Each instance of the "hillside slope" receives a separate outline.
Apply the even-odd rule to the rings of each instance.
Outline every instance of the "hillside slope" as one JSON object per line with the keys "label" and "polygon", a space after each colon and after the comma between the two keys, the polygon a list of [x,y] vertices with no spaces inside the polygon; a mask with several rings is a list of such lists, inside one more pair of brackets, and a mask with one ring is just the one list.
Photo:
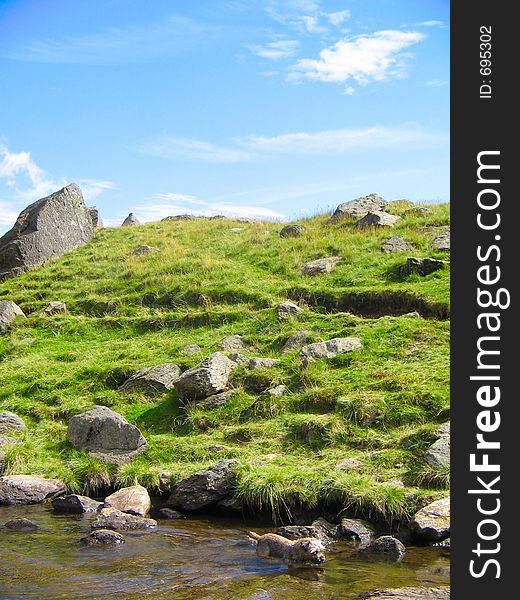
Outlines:
{"label": "hillside slope", "polygon": [[[0,299],[14,300],[30,318],[18,320],[8,334],[0,336],[0,408],[22,415],[29,428],[6,450],[4,473],[37,473],[61,477],[72,490],[94,493],[99,486],[141,483],[152,490],[159,487],[162,473],[173,481],[224,458],[239,458],[237,495],[253,507],[282,512],[287,508],[332,502],[381,517],[405,517],[427,496],[437,497],[448,483],[448,472],[431,470],[423,456],[439,424],[449,419],[449,267],[425,276],[398,277],[395,269],[410,256],[449,259],[449,253],[431,249],[438,228],[449,224],[449,205],[432,205],[431,215],[405,215],[393,229],[358,230],[349,220],[330,223],[326,214],[299,222],[307,228],[300,238],[280,238],[280,223],[239,223],[224,218],[154,223],[127,228],[98,230],[93,241],[49,265],[0,284]],[[254,348],[250,355],[282,359],[276,367],[251,371],[239,367],[231,376],[237,392],[225,406],[206,410],[196,403],[184,404],[174,392],[151,399],[139,393],[121,394],[115,390],[136,370],[167,362],[190,368],[217,349],[223,337],[239,333]],[[120,469],[108,466],[73,448],[65,439],[68,419],[96,404],[108,405],[140,428],[152,448]],[[304,329],[313,341],[356,335],[364,342],[361,350],[301,366],[297,351],[281,354],[286,338]],[[330,274],[309,277],[300,271],[305,262],[333,254],[344,258]],[[414,244],[418,250],[386,254],[379,247],[393,234]],[[290,298],[306,309],[295,319],[279,321],[275,307]],[[67,315],[40,317],[42,309],[54,299],[67,303]],[[156,254],[132,256],[133,249],[145,244],[160,249]],[[288,387],[281,397],[272,397],[264,391],[282,383]],[[345,458],[358,459],[357,467],[338,469],[337,464]],[[409,205],[390,203],[388,211],[402,215]],[[183,351],[189,344],[198,344],[203,351],[190,355]],[[421,316],[406,315],[417,310]]]}

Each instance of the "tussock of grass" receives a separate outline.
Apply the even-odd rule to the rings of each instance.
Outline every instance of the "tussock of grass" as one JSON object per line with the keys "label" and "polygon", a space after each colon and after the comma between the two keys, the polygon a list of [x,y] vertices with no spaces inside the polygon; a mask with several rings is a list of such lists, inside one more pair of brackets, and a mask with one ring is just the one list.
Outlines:
{"label": "tussock of grass", "polygon": [[[409,205],[399,201],[388,209],[404,216],[392,231],[358,230],[350,220],[330,224],[327,214],[300,221],[307,229],[300,238],[279,238],[280,223],[242,224],[243,232],[228,232],[236,224],[226,219],[155,223],[135,227],[99,230],[91,243],[46,266],[0,284],[0,298],[16,301],[30,318],[17,321],[9,333],[0,337],[0,410],[11,410],[24,418],[29,428],[5,452],[4,473],[38,473],[63,479],[70,490],[94,495],[108,486],[141,484],[156,492],[166,476],[174,482],[223,458],[238,458],[237,495],[255,509],[265,509],[280,517],[299,507],[335,504],[346,511],[389,518],[405,518],[423,497],[439,495],[449,482],[449,472],[433,472],[423,459],[435,428],[449,417],[449,268],[424,277],[397,279],[390,274],[408,255],[447,258],[445,252],[432,250],[435,228],[449,224],[449,205],[432,206],[432,214],[418,217],[404,214]],[[188,369],[216,350],[222,338],[239,333],[254,347],[251,355],[281,358],[277,367],[252,372],[237,368],[230,382],[237,392],[227,405],[214,409],[182,402],[174,392],[151,399],[139,393],[120,395],[116,389],[133,371],[169,361]],[[141,428],[151,448],[131,464],[114,469],[71,447],[65,440],[68,419],[96,404],[107,405]],[[352,335],[362,338],[363,350],[300,367],[297,351],[281,356],[286,339],[300,329],[307,331],[311,342]],[[304,262],[331,254],[344,257],[329,276],[307,277],[300,272]],[[414,243],[417,251],[385,255],[379,247],[392,234]],[[306,310],[297,320],[279,321],[275,306],[292,297]],[[68,314],[47,318],[39,316],[43,307],[52,300],[67,302]],[[354,472],[334,469],[342,458],[357,458],[362,466]],[[151,256],[132,257],[132,250],[145,243],[161,250]],[[272,398],[265,391],[282,383],[288,386],[284,396]],[[186,356],[182,348],[196,342],[203,353]],[[393,479],[403,480],[405,489],[384,485]],[[404,315],[417,309],[425,319]]]}

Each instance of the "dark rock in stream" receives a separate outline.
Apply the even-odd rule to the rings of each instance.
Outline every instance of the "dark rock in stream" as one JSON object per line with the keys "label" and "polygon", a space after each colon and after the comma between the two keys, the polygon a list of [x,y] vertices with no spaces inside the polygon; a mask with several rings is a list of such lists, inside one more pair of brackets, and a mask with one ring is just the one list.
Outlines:
{"label": "dark rock in stream", "polygon": [[163,508],[159,510],[159,515],[161,518],[173,520],[176,519],[185,519],[187,515],[185,515],[179,511],[174,510],[169,508]]}
{"label": "dark rock in stream", "polygon": [[157,524],[156,520],[128,514],[114,508],[106,507],[101,509],[96,518],[91,524],[92,530],[101,529],[106,529],[123,531],[132,530],[143,530],[156,528]]}
{"label": "dark rock in stream", "polygon": [[43,502],[65,492],[65,487],[64,483],[56,479],[48,479],[34,475],[9,475],[0,477],[0,505],[13,505],[34,504]]}
{"label": "dark rock in stream", "polygon": [[339,534],[341,538],[354,539],[358,539],[361,543],[365,544],[375,539],[376,533],[374,527],[368,522],[366,520],[343,518],[338,528]]}
{"label": "dark rock in stream", "polygon": [[405,554],[405,546],[398,539],[391,536],[382,536],[362,546],[358,550],[359,554],[370,555],[394,562],[400,562],[403,558]]}
{"label": "dark rock in stream", "polygon": [[25,518],[15,518],[17,519],[12,519],[6,522],[4,525],[5,528],[12,530],[24,532],[33,532],[39,530],[40,528],[37,524],[30,520]]}
{"label": "dark rock in stream", "polygon": [[94,500],[88,497],[74,494],[57,497],[52,500],[52,505],[55,512],[62,513],[76,514],[93,513],[97,512],[103,505],[103,503]]}
{"label": "dark rock in stream", "polygon": [[375,590],[372,592],[364,593],[356,596],[351,600],[450,600],[450,587],[432,588],[430,587],[426,588],[409,587],[405,588],[380,590]]}
{"label": "dark rock in stream", "polygon": [[121,544],[125,542],[124,536],[114,531],[105,529],[100,529],[90,533],[89,535],[85,537],[80,539],[81,543],[87,546],[100,546]]}

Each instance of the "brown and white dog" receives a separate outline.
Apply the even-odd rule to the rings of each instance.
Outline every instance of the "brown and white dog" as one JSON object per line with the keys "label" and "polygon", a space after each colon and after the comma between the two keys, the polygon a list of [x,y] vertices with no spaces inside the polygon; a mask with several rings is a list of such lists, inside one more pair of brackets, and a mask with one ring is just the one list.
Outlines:
{"label": "brown and white dog", "polygon": [[263,558],[269,557],[280,558],[289,563],[305,563],[320,564],[325,562],[324,547],[321,541],[315,538],[303,538],[292,541],[273,533],[262,535],[249,531],[248,535],[251,540],[256,542],[257,546],[256,549],[257,555]]}

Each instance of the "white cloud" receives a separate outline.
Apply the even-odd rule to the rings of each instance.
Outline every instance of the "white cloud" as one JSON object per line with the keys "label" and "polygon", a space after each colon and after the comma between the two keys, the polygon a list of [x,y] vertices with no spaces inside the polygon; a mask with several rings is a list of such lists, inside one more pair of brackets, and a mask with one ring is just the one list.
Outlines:
{"label": "white cloud", "polygon": [[432,27],[444,27],[446,26],[444,22],[439,20],[430,20],[421,22],[415,24],[415,26]]}
{"label": "white cloud", "polygon": [[292,66],[290,78],[297,80],[306,79],[341,83],[353,80],[360,84],[366,84],[373,81],[382,81],[395,77],[403,76],[405,55],[402,51],[424,39],[424,35],[417,32],[406,32],[394,30],[385,30],[366,35],[360,35],[348,40],[341,40],[332,46],[321,51],[319,59],[302,59]]}
{"label": "white cloud", "polygon": [[219,146],[208,142],[198,140],[168,136],[163,136],[155,140],[145,141],[137,146],[137,150],[145,154],[167,158],[175,158],[213,162],[231,163],[247,161],[252,158],[251,153],[240,148]]}
{"label": "white cloud", "polygon": [[306,15],[295,18],[297,22],[301,22],[303,26],[305,31],[309,33],[323,33],[327,31],[327,28],[319,25],[319,17],[314,15]]}
{"label": "white cloud", "polygon": [[280,40],[261,45],[250,45],[248,47],[253,53],[262,58],[273,60],[278,60],[284,58],[289,58],[295,55],[299,47],[299,42],[295,40]]}
{"label": "white cloud", "polygon": [[328,13],[327,15],[329,22],[333,25],[337,27],[341,26],[345,20],[347,20],[350,16],[350,10],[343,10],[332,13]]}
{"label": "white cloud", "polygon": [[109,190],[115,190],[119,187],[115,183],[111,181],[91,179],[80,179],[78,183],[82,191],[84,198],[88,201],[92,201],[101,195],[104,191]]}
{"label": "white cloud", "polygon": [[447,80],[442,80],[436,79],[434,80],[430,80],[426,82],[427,87],[428,86],[435,87],[441,87],[449,84],[449,81]]}
{"label": "white cloud", "polygon": [[149,203],[134,206],[131,210],[141,219],[145,221],[156,221],[171,215],[186,214],[197,216],[212,216],[220,214],[226,216],[262,219],[283,219],[284,215],[273,210],[262,206],[249,206],[230,202],[206,201],[191,195],[171,192],[158,194],[151,198]]}

